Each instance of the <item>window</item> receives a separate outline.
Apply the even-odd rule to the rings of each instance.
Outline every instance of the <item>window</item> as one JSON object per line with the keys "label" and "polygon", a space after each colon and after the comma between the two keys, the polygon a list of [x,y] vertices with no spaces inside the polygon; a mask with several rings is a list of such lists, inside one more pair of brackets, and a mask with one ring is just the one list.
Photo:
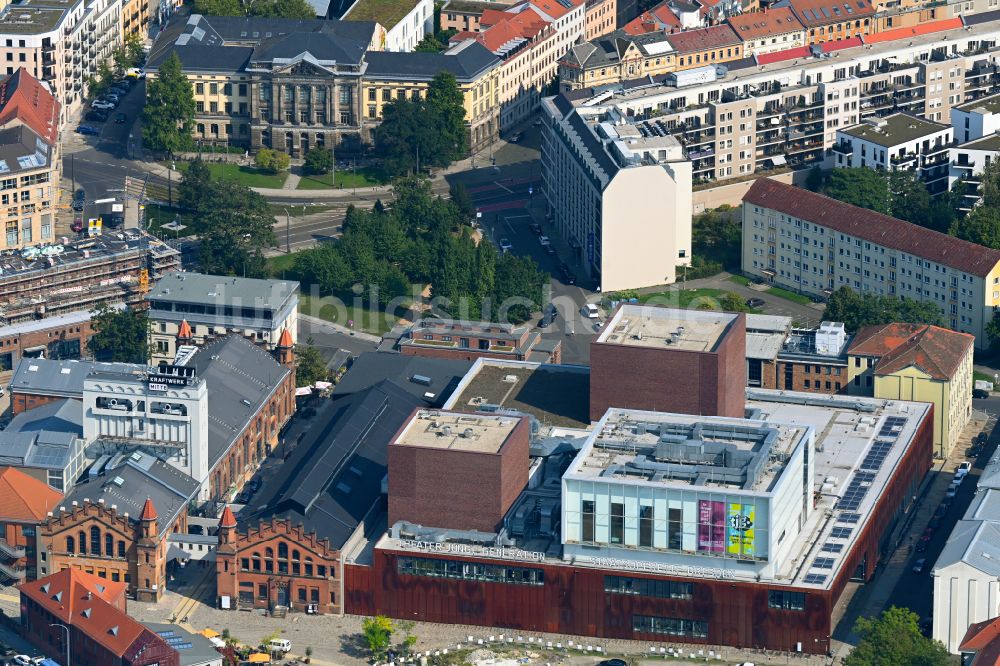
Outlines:
{"label": "window", "polygon": [[582,524],[582,531],[581,538],[583,542],[593,542],[595,538],[595,502],[591,500],[584,500],[581,502]]}
{"label": "window", "polygon": [[708,623],[704,621],[653,616],[633,615],[633,631],[639,633],[648,633],[675,636],[682,636],[702,638],[708,638]]}
{"label": "window", "polygon": [[264,600],[262,599],[267,599],[267,584],[258,584],[258,598]]}
{"label": "window", "polygon": [[640,547],[647,547],[651,548],[653,545],[653,506],[639,506],[639,543]]}
{"label": "window", "polygon": [[623,594],[671,599],[691,599],[693,595],[693,584],[689,582],[644,579],[618,576],[604,576],[604,589],[605,593]]}
{"label": "window", "polygon": [[805,609],[805,594],[800,592],[770,590],[768,594],[768,607],[783,610],[794,610],[801,611]]}
{"label": "window", "polygon": [[66,537],[66,552],[70,554],[75,554],[75,545],[74,538],[71,536]]}
{"label": "window", "polygon": [[610,530],[610,543],[624,543],[624,504],[612,502],[610,516],[611,525]]}
{"label": "window", "polygon": [[435,577],[496,583],[539,586],[544,585],[544,573],[542,569],[461,561],[411,557],[402,557],[397,560],[397,572],[401,575]]}
{"label": "window", "polygon": [[114,539],[110,533],[106,533],[104,538],[105,544],[105,555],[108,557],[114,557]]}

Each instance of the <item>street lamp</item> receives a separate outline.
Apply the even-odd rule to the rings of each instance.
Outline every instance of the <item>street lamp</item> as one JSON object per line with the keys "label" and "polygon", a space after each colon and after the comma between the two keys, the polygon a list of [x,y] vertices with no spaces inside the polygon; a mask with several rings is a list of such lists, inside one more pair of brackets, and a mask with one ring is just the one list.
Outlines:
{"label": "street lamp", "polygon": [[69,628],[65,625],[60,623],[53,623],[48,626],[53,627],[59,627],[66,631],[66,666],[70,666],[71,653],[70,644],[70,632]]}

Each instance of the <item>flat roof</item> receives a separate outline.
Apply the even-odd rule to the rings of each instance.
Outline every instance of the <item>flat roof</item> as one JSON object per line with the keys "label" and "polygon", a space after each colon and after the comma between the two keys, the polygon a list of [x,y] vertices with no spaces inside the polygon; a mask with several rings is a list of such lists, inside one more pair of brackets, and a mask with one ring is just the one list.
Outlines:
{"label": "flat roof", "polygon": [[950,126],[928,121],[905,113],[898,113],[870,122],[866,122],[841,130],[844,134],[886,147],[890,147],[922,138],[950,129]]}
{"label": "flat roof", "polygon": [[342,20],[357,21],[376,21],[387,30],[391,30],[411,11],[417,6],[417,0],[358,0],[344,16]]}
{"label": "flat roof", "polygon": [[963,104],[955,107],[959,110],[965,112],[977,112],[986,114],[991,113],[1000,113],[1000,94],[986,97]]}
{"label": "flat roof", "polygon": [[471,412],[509,410],[533,416],[543,425],[580,428],[590,426],[589,397],[590,377],[589,368],[581,366],[559,365],[489,359],[482,358],[476,362],[462,380],[444,407],[451,410]]}
{"label": "flat roof", "polygon": [[623,345],[708,352],[714,350],[728,329],[737,319],[738,315],[722,312],[678,309],[631,304],[623,304],[604,327],[595,342]]}
{"label": "flat roof", "polygon": [[[769,464],[770,460],[786,460],[803,442],[808,433],[807,427],[791,424],[775,424],[752,420],[630,410],[613,408],[606,414],[597,431],[567,472],[567,476],[576,479],[630,480],[646,484],[684,487],[741,489],[761,493],[767,492],[785,469],[785,464]],[[667,465],[671,468],[668,475],[662,471]],[[644,465],[647,460],[655,465]]]}
{"label": "flat roof", "polygon": [[980,150],[989,151],[1000,151],[1000,134],[990,134],[967,142],[957,147],[960,149]]}
{"label": "flat roof", "polygon": [[[0,283],[12,278],[35,272],[51,271],[60,267],[78,263],[91,262],[96,263],[126,253],[140,251],[146,248],[167,254],[179,254],[176,250],[158,240],[151,235],[136,229],[127,229],[120,232],[106,234],[61,244],[25,248],[0,258]],[[79,290],[85,290],[82,285]]]}
{"label": "flat roof", "polygon": [[42,2],[27,0],[20,4],[7,6],[0,14],[0,33],[7,34],[33,34],[51,31],[57,28],[69,9],[75,4],[77,0],[46,0]]}
{"label": "flat roof", "polygon": [[146,297],[146,301],[164,301],[205,305],[236,304],[274,311],[280,310],[297,291],[300,283],[293,281],[246,278],[178,271],[165,275],[151,289]]}
{"label": "flat roof", "polygon": [[458,451],[493,454],[498,453],[520,421],[517,417],[496,415],[475,415],[464,413],[444,412],[436,410],[421,410],[416,413],[393,443],[397,446],[454,450]]}

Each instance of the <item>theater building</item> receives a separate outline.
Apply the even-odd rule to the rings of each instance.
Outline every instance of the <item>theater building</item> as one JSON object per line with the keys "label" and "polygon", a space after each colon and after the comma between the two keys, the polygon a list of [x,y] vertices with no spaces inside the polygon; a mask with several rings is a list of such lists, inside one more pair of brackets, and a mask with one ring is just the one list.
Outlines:
{"label": "theater building", "polygon": [[[868,581],[874,572],[884,540],[931,464],[931,407],[922,404],[752,390],[746,405],[755,418],[734,419],[611,409],[595,427],[557,484],[543,477],[515,503],[503,522],[510,544],[494,533],[473,533],[452,522],[448,529],[397,522],[376,544],[371,566],[348,564],[344,575],[348,583],[347,612],[519,630],[610,638],[695,643],[825,654],[829,649],[833,608],[849,581]],[[562,489],[554,496],[544,494],[552,486]],[[451,513],[442,506],[442,521]]]}

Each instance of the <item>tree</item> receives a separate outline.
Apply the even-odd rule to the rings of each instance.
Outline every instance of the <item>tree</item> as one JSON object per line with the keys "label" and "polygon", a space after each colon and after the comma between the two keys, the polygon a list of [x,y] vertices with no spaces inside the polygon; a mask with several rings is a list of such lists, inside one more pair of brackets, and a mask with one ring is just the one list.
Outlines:
{"label": "tree", "polygon": [[85,80],[87,93],[90,98],[100,97],[109,89],[114,79],[114,73],[107,62],[103,61],[98,65],[98,69],[95,75],[90,76]]}
{"label": "tree", "polygon": [[267,148],[260,148],[255,157],[255,166],[259,169],[275,174],[288,169],[290,164],[290,159],[289,155],[281,151]]}
{"label": "tree", "polygon": [[993,317],[987,325],[986,328],[986,333],[990,343],[991,347],[995,349],[1000,346],[1000,313],[995,313]]}
{"label": "tree", "polygon": [[202,270],[208,273],[244,275],[250,277],[267,277],[266,263],[262,253],[264,248],[275,246],[276,239],[272,227],[274,220],[263,197],[249,188],[233,181],[218,181],[213,183],[211,192],[213,207],[203,213],[201,221],[203,227],[199,257]]}
{"label": "tree", "polygon": [[323,147],[313,147],[305,154],[304,163],[304,170],[306,174],[315,175],[326,174],[330,172],[333,166],[333,158],[331,152]]}
{"label": "tree", "polygon": [[310,337],[306,345],[296,345],[296,387],[312,386],[317,381],[325,381],[329,375],[325,362],[318,348],[313,346],[314,342]]}
{"label": "tree", "polygon": [[468,152],[468,140],[465,118],[464,98],[454,76],[448,72],[440,72],[429,84],[426,99],[396,99],[383,106],[382,121],[375,131],[374,140],[376,153],[382,158],[384,169],[393,176],[417,171],[423,166],[445,167]]}
{"label": "tree", "polygon": [[822,169],[817,165],[812,167],[807,175],[805,183],[806,190],[807,189],[814,192],[818,192],[822,189],[824,177]]}
{"label": "tree", "polygon": [[142,125],[143,141],[146,147],[155,151],[165,152],[169,155],[189,149],[192,144],[192,131],[194,127],[195,106],[192,87],[182,70],[180,60],[174,52],[161,63],[156,77],[146,82],[147,98],[143,112]]}
{"label": "tree", "polygon": [[385,616],[379,615],[377,616],[363,619],[362,626],[363,635],[373,658],[377,661],[383,660],[387,651],[391,644],[391,638],[394,628],[391,620]]}
{"label": "tree", "polygon": [[824,193],[834,199],[882,213],[887,213],[889,204],[889,188],[887,179],[884,173],[873,169],[865,168],[837,168],[831,172]]}
{"label": "tree", "polygon": [[415,626],[415,622],[406,620],[399,622],[399,629],[404,635],[404,637],[400,644],[400,652],[404,655],[409,655],[417,641],[417,637],[412,633]]}
{"label": "tree", "polygon": [[890,215],[924,227],[929,227],[930,221],[931,197],[925,185],[918,179],[914,171],[893,171],[888,174],[887,185],[890,197],[886,212]]}
{"label": "tree", "polygon": [[720,301],[720,306],[723,312],[748,312],[749,310],[744,299],[738,294],[734,292],[727,292]]}
{"label": "tree", "polygon": [[91,323],[95,332],[88,344],[88,349],[96,360],[143,364],[149,362],[148,334],[150,329],[147,310],[128,308],[121,310],[111,308],[105,304],[100,304],[91,314]]}
{"label": "tree", "polygon": [[266,17],[300,19],[317,19],[316,11],[304,0],[195,0],[193,12],[213,16],[229,16]]}
{"label": "tree", "polygon": [[141,38],[136,34],[131,34],[126,36],[123,44],[115,49],[112,53],[112,60],[114,64],[114,75],[119,78],[125,75],[126,71],[131,68],[139,66],[143,61],[145,57],[144,47]]}
{"label": "tree", "polygon": [[187,170],[183,175],[178,188],[178,203],[180,207],[191,211],[206,212],[213,207],[213,190],[211,173],[207,165],[198,157],[190,163]]}
{"label": "tree", "polygon": [[1000,249],[1000,209],[985,204],[976,207],[963,218],[954,221],[950,230],[951,234],[961,239],[996,249]]}
{"label": "tree", "polygon": [[738,267],[741,260],[741,224],[739,216],[731,215],[727,212],[708,211],[694,219],[692,227],[692,249],[695,257],[703,257],[706,261],[719,262],[719,271],[728,267]]}
{"label": "tree", "polygon": [[858,294],[848,287],[842,287],[833,293],[828,301],[824,317],[829,320],[843,322],[848,331],[854,332],[865,326],[897,322],[922,323],[937,325],[942,325],[941,311],[934,302],[869,294]]}
{"label": "tree", "polygon": [[313,653],[313,649],[309,646],[307,646],[304,653],[305,655],[305,661],[307,664],[311,662],[311,657]]}
{"label": "tree", "polygon": [[853,648],[844,661],[846,666],[944,666],[952,662],[945,647],[939,642],[927,638],[920,632],[918,615],[908,609],[893,606],[882,613],[879,618],[871,619],[862,617],[857,620],[854,630],[862,637],[857,646]]}

